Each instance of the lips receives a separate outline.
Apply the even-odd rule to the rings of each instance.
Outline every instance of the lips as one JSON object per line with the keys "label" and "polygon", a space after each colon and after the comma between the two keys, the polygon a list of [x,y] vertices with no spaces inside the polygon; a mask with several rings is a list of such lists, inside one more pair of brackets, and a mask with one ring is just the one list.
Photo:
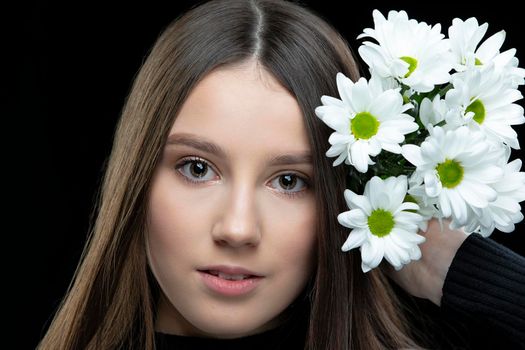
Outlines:
{"label": "lips", "polygon": [[223,279],[234,280],[241,280],[253,277],[252,275],[240,274],[226,274],[220,271],[214,270],[210,270],[205,272],[218,277]]}
{"label": "lips", "polygon": [[233,280],[239,280],[258,277],[263,277],[261,274],[239,266],[217,265],[213,266],[209,266],[198,269],[198,271],[208,273],[212,275],[217,276],[224,279]]}
{"label": "lips", "polygon": [[219,266],[209,266],[198,269],[201,280],[204,286],[215,294],[228,297],[239,297],[244,295],[248,295],[255,291],[264,279],[262,275],[242,267],[221,265]]}

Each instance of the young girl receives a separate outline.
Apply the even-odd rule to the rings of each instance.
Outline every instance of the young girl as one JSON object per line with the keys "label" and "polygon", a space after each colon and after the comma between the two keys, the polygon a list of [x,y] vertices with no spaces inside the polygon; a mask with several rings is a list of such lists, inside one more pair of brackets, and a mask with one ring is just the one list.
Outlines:
{"label": "young girl", "polygon": [[[377,268],[363,275],[358,251],[340,252],[348,231],[337,222],[335,214],[346,210],[343,194],[347,179],[344,167],[332,167],[332,161],[325,156],[331,131],[313,114],[321,95],[337,96],[336,73],[341,72],[355,81],[358,77],[358,67],[344,39],[332,27],[306,9],[289,2],[270,0],[217,0],[192,9],[170,25],[156,43],[136,79],[120,119],[101,194],[97,220],[74,281],[39,348],[44,349],[154,349],[173,345],[177,348],[209,348],[320,349],[346,349],[415,348],[419,347],[383,270]],[[456,248],[465,238],[458,238]]]}

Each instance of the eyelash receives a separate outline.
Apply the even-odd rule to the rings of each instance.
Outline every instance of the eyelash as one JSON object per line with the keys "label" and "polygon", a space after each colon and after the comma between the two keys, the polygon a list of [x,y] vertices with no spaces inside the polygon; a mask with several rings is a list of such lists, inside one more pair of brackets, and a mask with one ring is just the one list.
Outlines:
{"label": "eyelash", "polygon": [[[198,157],[188,157],[190,158],[185,158],[180,161],[175,167],[175,168],[179,174],[184,180],[193,185],[198,185],[206,181],[196,181],[183,174],[180,170],[182,168],[186,165],[192,163],[202,163],[206,165],[206,167],[213,169],[213,166],[207,161],[202,158]],[[310,187],[310,182],[304,177],[300,176],[296,173],[284,173],[277,176],[292,175],[304,182],[305,189],[298,191],[293,192],[285,191],[277,191],[281,194],[285,195],[286,197],[293,198],[299,197],[305,194],[307,189]]]}

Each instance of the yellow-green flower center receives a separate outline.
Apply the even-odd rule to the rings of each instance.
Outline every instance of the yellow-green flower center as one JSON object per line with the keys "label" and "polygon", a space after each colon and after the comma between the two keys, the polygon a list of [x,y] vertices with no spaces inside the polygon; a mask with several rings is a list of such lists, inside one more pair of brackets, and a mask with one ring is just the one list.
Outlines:
{"label": "yellow-green flower center", "polygon": [[464,168],[459,162],[455,160],[451,160],[447,159],[445,162],[438,164],[436,168],[441,182],[444,187],[449,188],[453,188],[460,184],[463,178],[464,172]]}
{"label": "yellow-green flower center", "polygon": [[466,109],[466,113],[471,112],[475,113],[473,118],[478,124],[482,124],[485,118],[486,114],[485,108],[481,100],[477,99],[471,103]]}
{"label": "yellow-green flower center", "polygon": [[389,234],[392,230],[395,224],[394,218],[391,212],[381,209],[375,209],[371,214],[368,219],[368,226],[371,233],[379,237],[383,237]]}
{"label": "yellow-green flower center", "polygon": [[418,66],[418,62],[417,59],[414,58],[409,56],[404,56],[399,58],[409,64],[408,71],[405,75],[404,78],[406,78],[410,76]]}
{"label": "yellow-green flower center", "polygon": [[480,66],[484,64],[477,58],[475,58],[475,65]]}
{"label": "yellow-green flower center", "polygon": [[376,117],[371,114],[367,112],[360,112],[351,120],[350,129],[351,133],[358,139],[368,139],[377,134],[378,129],[380,124]]}

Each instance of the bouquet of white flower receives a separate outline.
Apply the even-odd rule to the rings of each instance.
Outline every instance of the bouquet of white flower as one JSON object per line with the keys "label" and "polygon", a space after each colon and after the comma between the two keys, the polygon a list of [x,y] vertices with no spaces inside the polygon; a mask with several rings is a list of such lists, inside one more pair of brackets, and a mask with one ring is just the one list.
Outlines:
{"label": "bouquet of white flower", "polygon": [[520,159],[508,162],[512,148],[519,149],[517,134],[510,126],[525,123],[523,108],[515,102],[523,97],[517,87],[524,84],[525,70],[519,67],[514,48],[500,53],[505,36],[505,31],[498,32],[479,45],[487,30],[487,23],[480,25],[474,17],[465,21],[455,18],[448,30],[448,39],[443,35],[439,24],[433,26],[410,19],[404,11],[390,11],[387,19],[376,9],[373,13],[375,29],[367,28],[358,38],[373,38],[377,43],[365,41],[359,49],[359,54],[369,67],[371,79],[361,78],[355,83],[341,73],[336,76],[340,98],[321,96],[322,106],[316,107],[315,114],[334,131],[328,140],[331,146],[326,155],[335,158],[334,167],[344,162],[349,167],[352,189],[347,189],[344,194],[349,210],[338,215],[339,224],[352,229],[341,250],[346,251],[360,246],[363,272],[368,271],[378,266],[383,257],[397,269],[422,256],[419,246],[426,239],[417,232],[426,230],[430,218],[449,219],[453,228],[462,228],[466,233],[477,232],[487,237],[496,229],[506,232],[514,231],[514,224],[522,220],[520,202],[525,200],[525,173],[520,172]]}

